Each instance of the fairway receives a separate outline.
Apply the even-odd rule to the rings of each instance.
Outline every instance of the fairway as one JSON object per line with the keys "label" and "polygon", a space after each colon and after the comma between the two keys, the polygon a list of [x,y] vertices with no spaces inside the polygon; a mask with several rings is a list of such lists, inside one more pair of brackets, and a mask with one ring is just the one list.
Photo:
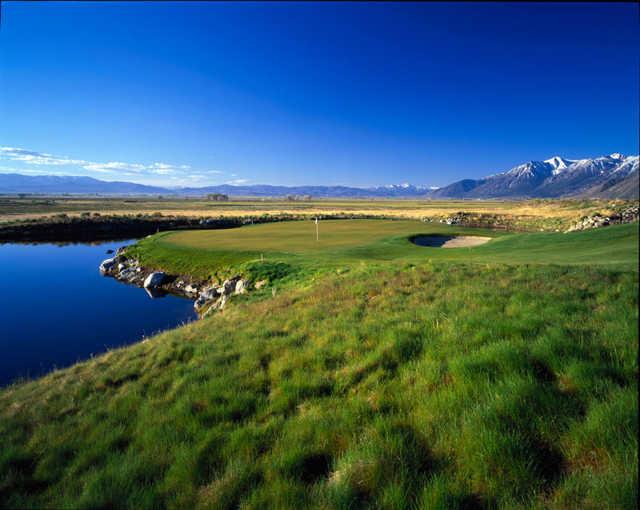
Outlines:
{"label": "fairway", "polygon": [[310,221],[282,222],[247,226],[235,229],[178,232],[165,239],[168,243],[200,249],[279,252],[296,253],[319,252],[335,249],[367,245],[394,236],[405,236],[425,230],[424,223],[417,221],[361,220],[328,220],[319,222],[319,239],[316,241],[316,230],[314,222]]}
{"label": "fairway", "polygon": [[[320,236],[316,242],[314,221],[299,221],[252,225],[230,229],[163,232],[144,239],[128,250],[131,256],[138,258],[145,266],[164,270],[176,274],[190,274],[201,278],[218,277],[249,261],[283,262],[308,268],[328,268],[362,262],[393,261],[400,263],[418,263],[425,260],[457,262],[520,264],[590,264],[637,271],[638,249],[638,223],[572,233],[508,233],[416,221],[388,220],[330,220],[319,222]],[[490,241],[479,246],[442,249],[435,247],[418,246],[410,241],[412,237],[431,235],[493,237]]]}

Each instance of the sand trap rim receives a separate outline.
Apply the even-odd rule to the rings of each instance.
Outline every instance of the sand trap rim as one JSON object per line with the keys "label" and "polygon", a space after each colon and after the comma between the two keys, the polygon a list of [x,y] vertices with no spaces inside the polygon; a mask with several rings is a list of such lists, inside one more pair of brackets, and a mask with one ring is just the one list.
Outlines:
{"label": "sand trap rim", "polygon": [[413,244],[420,247],[435,248],[471,248],[485,244],[494,238],[490,237],[484,236],[429,234],[418,234],[409,237],[408,240]]}

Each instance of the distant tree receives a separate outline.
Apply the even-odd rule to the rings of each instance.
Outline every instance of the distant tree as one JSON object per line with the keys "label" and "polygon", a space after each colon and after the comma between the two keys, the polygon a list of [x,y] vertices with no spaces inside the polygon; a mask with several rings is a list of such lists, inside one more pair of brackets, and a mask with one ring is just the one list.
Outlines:
{"label": "distant tree", "polygon": [[207,195],[207,199],[211,201],[228,201],[229,199],[228,195],[220,193],[212,193],[214,194],[209,194]]}

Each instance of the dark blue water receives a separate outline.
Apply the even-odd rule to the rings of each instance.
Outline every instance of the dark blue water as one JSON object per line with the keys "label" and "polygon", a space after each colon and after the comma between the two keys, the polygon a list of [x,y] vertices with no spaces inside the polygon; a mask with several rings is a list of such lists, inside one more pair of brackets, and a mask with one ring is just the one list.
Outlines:
{"label": "dark blue water", "polygon": [[192,301],[170,295],[160,298],[151,299],[143,289],[121,283],[111,278],[101,276],[98,270],[99,263],[110,256],[106,251],[129,243],[121,241],[90,245],[80,244],[59,246],[52,244],[0,244],[0,386],[22,377],[36,377],[56,368],[61,368],[113,348],[136,342],[159,331],[174,327],[195,318]]}

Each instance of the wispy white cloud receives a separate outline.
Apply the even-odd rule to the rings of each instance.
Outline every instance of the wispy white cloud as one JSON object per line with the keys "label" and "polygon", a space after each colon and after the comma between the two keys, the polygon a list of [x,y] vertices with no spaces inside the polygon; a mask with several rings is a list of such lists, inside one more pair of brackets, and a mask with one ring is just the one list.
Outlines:
{"label": "wispy white cloud", "polygon": [[[223,172],[216,170],[193,170],[190,164],[172,164],[164,162],[155,162],[148,164],[115,161],[99,162],[54,155],[47,153],[13,147],[1,146],[0,151],[0,160],[4,160],[16,162],[27,166],[20,168],[11,168],[12,171],[29,174],[43,174],[43,167],[48,167],[47,172],[53,174],[62,174],[60,167],[73,167],[80,168],[86,171],[101,174],[107,174],[121,178],[129,176],[145,179],[168,179],[172,181],[201,182],[211,181],[213,176],[223,175]],[[10,171],[7,167],[1,167],[2,172]],[[38,167],[38,171],[29,167]]]}
{"label": "wispy white cloud", "polygon": [[227,180],[226,184],[233,185],[240,185],[248,183],[250,181],[247,179],[236,179],[228,181]]}
{"label": "wispy white cloud", "polygon": [[67,165],[76,165],[81,166],[88,163],[87,161],[55,156],[47,153],[37,152],[19,148],[7,147],[0,147],[0,156],[4,159],[8,159],[14,161],[21,161],[28,164],[39,165],[50,165],[54,166]]}

